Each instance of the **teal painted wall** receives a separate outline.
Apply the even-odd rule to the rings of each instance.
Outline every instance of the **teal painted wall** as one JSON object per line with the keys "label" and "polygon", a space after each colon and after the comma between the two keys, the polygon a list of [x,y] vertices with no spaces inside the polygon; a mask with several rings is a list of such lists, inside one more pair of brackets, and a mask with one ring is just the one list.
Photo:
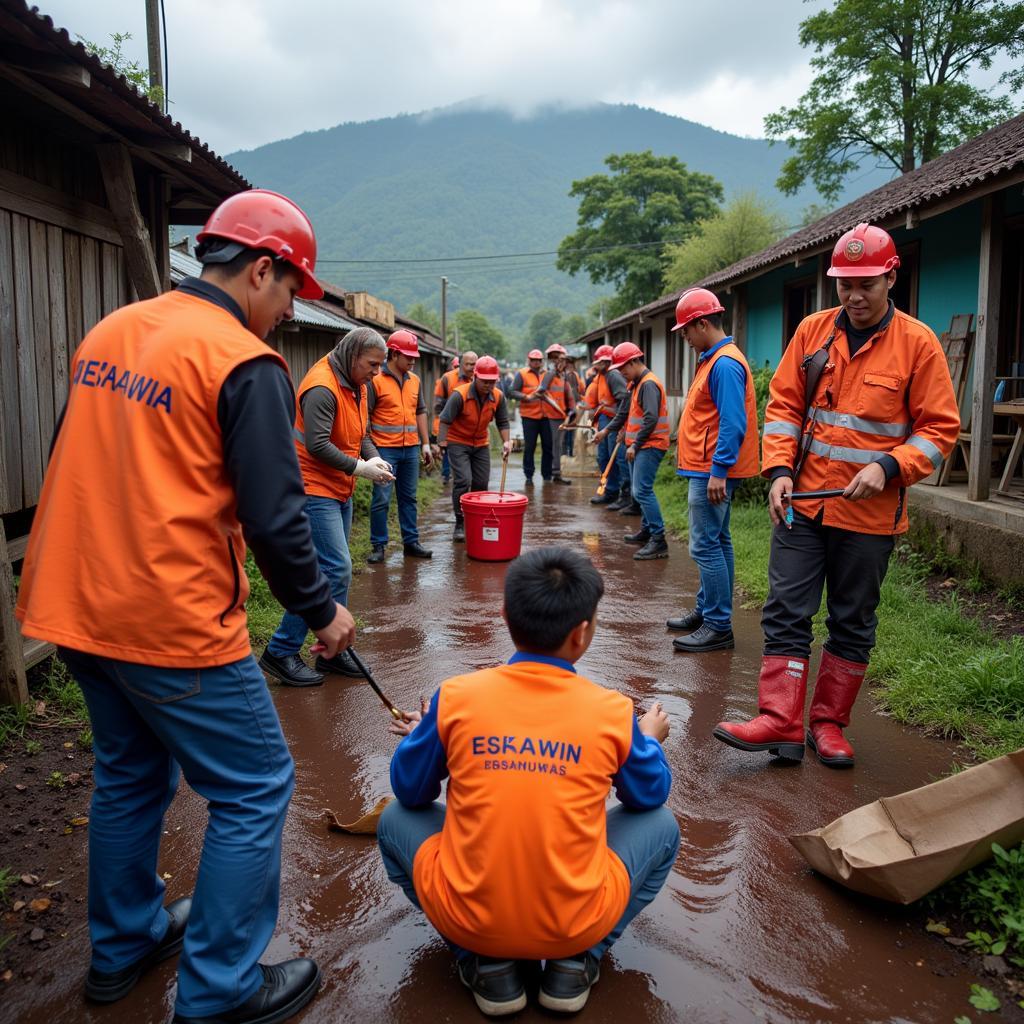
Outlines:
{"label": "teal painted wall", "polygon": [[768,363],[773,366],[777,365],[783,350],[783,304],[785,284],[791,280],[815,274],[815,263],[811,262],[796,267],[791,264],[773,270],[747,283],[747,330],[746,353],[749,364],[756,368]]}

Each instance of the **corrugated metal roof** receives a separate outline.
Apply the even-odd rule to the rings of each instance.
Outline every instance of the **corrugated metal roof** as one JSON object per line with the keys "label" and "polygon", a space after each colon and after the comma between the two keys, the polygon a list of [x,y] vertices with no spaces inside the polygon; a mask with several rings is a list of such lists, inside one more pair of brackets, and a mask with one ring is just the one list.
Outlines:
{"label": "corrugated metal roof", "polygon": [[[306,301],[295,299],[294,304],[294,314],[292,322],[345,333],[360,325],[359,323],[326,311]],[[171,280],[176,284],[186,277],[198,277],[202,270],[202,264],[193,257],[172,247],[170,253]]]}
{"label": "corrugated metal roof", "polygon": [[[969,192],[989,184],[998,187],[998,179],[1024,172],[1024,114],[1021,114],[923,165],[858,198],[767,248],[708,276],[695,284],[712,288],[721,288],[763,270],[830,249],[841,234],[862,222],[892,226],[893,219],[914,211],[925,212],[928,208],[960,192]],[[673,307],[685,288],[660,297],[613,320],[578,340],[585,342],[595,340],[607,331],[639,317],[645,318]]]}

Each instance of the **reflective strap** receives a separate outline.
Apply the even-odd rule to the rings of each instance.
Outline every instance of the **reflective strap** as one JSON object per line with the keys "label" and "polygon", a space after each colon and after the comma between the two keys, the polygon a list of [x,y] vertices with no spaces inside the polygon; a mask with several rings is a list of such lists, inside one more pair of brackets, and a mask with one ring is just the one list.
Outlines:
{"label": "reflective strap", "polygon": [[907,439],[906,444],[915,447],[928,457],[934,468],[938,469],[943,460],[943,455],[936,445],[924,438],[918,435],[914,435]]}
{"label": "reflective strap", "polygon": [[910,433],[913,424],[907,423],[889,423],[867,420],[851,414],[838,412],[833,410],[819,409],[817,413],[818,422],[828,425],[851,429],[863,432],[887,437],[904,438]]}
{"label": "reflective strap", "polygon": [[783,421],[770,421],[765,423],[763,432],[763,436],[776,435],[788,436],[799,439],[801,435],[800,427],[795,424]]}
{"label": "reflective strap", "polygon": [[399,434],[407,432],[415,433],[417,429],[415,425],[389,425],[377,423],[371,421],[370,426],[371,430],[387,434]]}
{"label": "reflective strap", "polygon": [[293,427],[293,431],[294,439],[305,446],[305,434],[296,427]]}
{"label": "reflective strap", "polygon": [[866,465],[877,461],[890,452],[828,445],[818,440],[811,440],[809,447],[811,453],[833,460]]}

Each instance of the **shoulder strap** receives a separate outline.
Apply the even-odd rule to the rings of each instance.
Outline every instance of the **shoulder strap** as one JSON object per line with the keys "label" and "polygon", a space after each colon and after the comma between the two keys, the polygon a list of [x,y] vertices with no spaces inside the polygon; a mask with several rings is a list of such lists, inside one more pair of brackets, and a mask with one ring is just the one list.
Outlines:
{"label": "shoulder strap", "polygon": [[822,347],[810,355],[804,357],[801,366],[805,374],[805,410],[809,410],[825,367],[828,362],[831,347],[835,339],[838,330],[834,329]]}

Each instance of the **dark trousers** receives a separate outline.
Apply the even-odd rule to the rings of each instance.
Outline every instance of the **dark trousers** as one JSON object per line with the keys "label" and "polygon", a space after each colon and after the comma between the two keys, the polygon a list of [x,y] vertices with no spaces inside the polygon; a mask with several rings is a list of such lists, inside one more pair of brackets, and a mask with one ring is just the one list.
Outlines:
{"label": "dark trousers", "polygon": [[523,417],[522,421],[524,441],[523,458],[523,471],[527,481],[533,477],[535,470],[535,452],[538,436],[540,440],[542,452],[541,459],[541,477],[548,481],[552,475],[552,420],[544,418],[534,419]]}
{"label": "dark trousers", "polygon": [[482,491],[488,488],[490,469],[490,451],[487,445],[476,447],[453,443],[448,446],[449,457],[453,473],[452,497],[454,512],[457,519],[462,519],[461,496],[470,491]]}
{"label": "dark trousers", "polygon": [[796,512],[791,530],[782,525],[773,529],[769,563],[769,593],[762,616],[766,655],[790,655],[809,658],[812,639],[812,619],[820,607],[823,587],[827,587],[827,648],[833,654],[848,661],[866,664],[874,647],[880,590],[894,545],[894,537],[865,534],[822,525]]}

